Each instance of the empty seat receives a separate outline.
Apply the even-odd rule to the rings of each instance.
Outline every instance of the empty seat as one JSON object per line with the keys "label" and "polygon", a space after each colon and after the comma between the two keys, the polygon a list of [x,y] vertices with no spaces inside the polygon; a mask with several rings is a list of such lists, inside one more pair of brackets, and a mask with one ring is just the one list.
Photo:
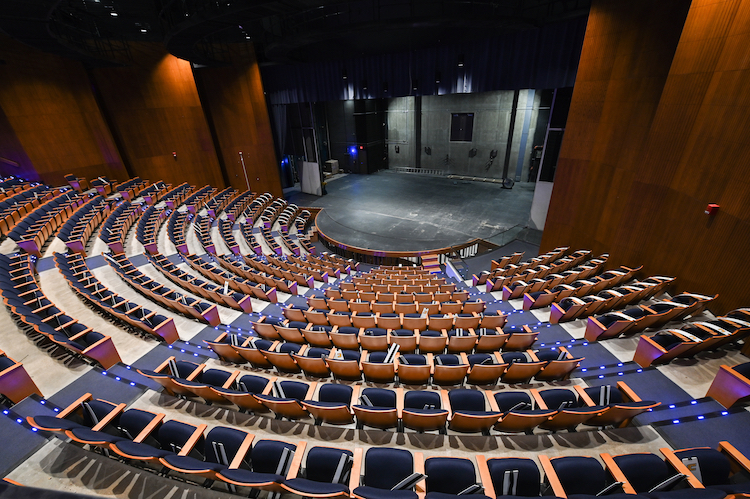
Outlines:
{"label": "empty seat", "polygon": [[358,430],[368,426],[382,429],[397,428],[398,424],[398,419],[397,396],[396,391],[379,388],[366,388],[362,390],[360,397],[360,403],[352,407],[356,417]]}
{"label": "empty seat", "polygon": [[[349,450],[317,446],[310,449],[306,455],[304,468],[300,461],[296,461],[294,466],[289,470],[288,476],[281,485],[284,490],[303,497],[327,498],[338,497],[349,497],[351,489],[359,485],[359,478],[351,473],[355,457],[353,452]],[[358,455],[361,459],[361,449],[357,449]]]}
{"label": "empty seat", "polygon": [[490,429],[497,421],[501,414],[496,411],[490,411],[486,410],[486,401],[484,392],[466,389],[455,389],[448,392],[451,414],[449,428],[456,431],[463,432],[476,432],[488,435]]}
{"label": "empty seat", "polygon": [[475,466],[470,459],[451,457],[432,457],[425,460],[424,469],[427,476],[425,486],[427,499],[456,499],[460,497],[470,497],[474,499],[490,499],[486,496],[478,493],[482,490],[482,486],[477,483]]}
{"label": "empty seat", "polygon": [[449,414],[449,410],[442,408],[442,398],[439,392],[435,391],[412,391],[405,392],[402,413],[402,420],[403,426],[420,432],[437,430],[442,434],[446,433],[445,425]]}
{"label": "empty seat", "polygon": [[400,449],[372,447],[366,451],[364,458],[364,472],[361,478],[361,484],[352,491],[352,497],[363,499],[417,499],[417,494],[413,489],[416,484],[423,479],[424,475],[415,476],[410,480],[415,470],[414,461],[414,456],[407,450]]}

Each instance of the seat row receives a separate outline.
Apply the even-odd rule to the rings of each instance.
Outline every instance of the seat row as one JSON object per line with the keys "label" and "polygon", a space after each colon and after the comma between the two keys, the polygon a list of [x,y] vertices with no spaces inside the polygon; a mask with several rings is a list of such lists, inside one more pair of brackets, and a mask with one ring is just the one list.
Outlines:
{"label": "seat row", "polygon": [[43,337],[66,350],[71,355],[89,364],[98,364],[106,369],[122,361],[110,337],[92,330],[66,314],[47,298],[39,287],[35,277],[34,261],[30,255],[9,257],[0,254],[0,285],[4,302],[11,311],[15,322],[27,333],[35,332]]}
{"label": "seat row", "polygon": [[162,199],[172,187],[171,184],[167,184],[162,181],[157,181],[146,188],[141,190],[138,194],[138,196],[143,198],[143,202],[148,206],[154,205]]}
{"label": "seat row", "polygon": [[228,219],[233,222],[236,222],[248,208],[253,201],[258,197],[257,193],[248,190],[236,196],[231,202],[229,202],[223,210],[225,212]]}
{"label": "seat row", "polygon": [[208,216],[213,219],[218,218],[219,214],[223,211],[227,205],[239,195],[240,192],[231,187],[228,187],[217,193],[206,202],[206,207]]}
{"label": "seat row", "polygon": [[240,255],[240,247],[233,234],[234,224],[233,220],[229,218],[224,219],[218,219],[217,222],[218,230],[221,237],[225,244],[234,255]]}
{"label": "seat row", "polygon": [[[521,260],[525,252],[515,252],[515,253],[501,257],[497,260],[491,260],[491,270],[501,269],[510,264],[518,264]],[[481,271],[480,277],[482,274],[486,275],[490,274],[490,271]]]}
{"label": "seat row", "polygon": [[67,187],[66,189],[57,191],[55,196],[19,221],[8,235],[22,250],[37,257],[41,257],[41,250],[46,242],[84,203],[85,199]]}
{"label": "seat row", "polygon": [[650,453],[590,456],[538,456],[539,465],[529,458],[476,456],[469,458],[430,456],[404,449],[377,446],[352,450],[310,445],[303,441],[255,440],[254,435],[233,427],[216,426],[207,431],[207,425],[192,425],[154,413],[98,399],[85,394],[54,416],[29,416],[26,421],[39,430],[48,431],[135,466],[148,469],[210,487],[217,482],[231,493],[264,490],[319,498],[400,499],[456,499],[470,495],[479,499],[522,496],[531,497],[547,496],[592,499],[599,496],[659,499],[679,498],[718,499],[750,491],[747,476],[750,461],[728,442],[720,442],[719,449],[697,448],[679,450],[659,449],[664,458]]}
{"label": "seat row", "polygon": [[289,233],[290,228],[293,227],[293,222],[300,211],[298,206],[294,204],[288,204],[276,219],[279,229],[279,233],[282,243],[289,251],[293,255],[298,257],[302,255],[301,247],[292,240]]}
{"label": "seat row", "polygon": [[585,279],[594,275],[601,273],[607,259],[604,255],[600,257],[586,261],[576,266],[562,270],[549,266],[545,265],[529,268],[517,273],[513,272],[509,272],[507,276],[499,276],[493,279],[487,279],[485,286],[486,292],[497,291],[501,291],[504,287],[509,286],[517,281],[529,281],[533,279],[542,279],[550,274],[563,275],[563,282],[570,282],[577,279]]}
{"label": "seat row", "polygon": [[271,274],[263,271],[259,271],[250,266],[246,265],[247,257],[233,257],[229,255],[225,255],[216,257],[216,261],[226,270],[250,281],[255,282],[267,289],[269,296],[269,301],[276,303],[276,290],[294,295],[298,295],[298,284],[313,288],[312,277],[288,273]]}
{"label": "seat row", "polygon": [[[211,199],[217,189],[209,185],[207,185],[192,193],[188,198],[184,200],[184,204],[187,206],[187,210],[190,214],[195,215],[205,206],[209,199]],[[168,204],[169,208],[174,210],[179,205],[169,206],[169,202]]]}
{"label": "seat row", "polygon": [[32,184],[26,182],[16,177],[11,176],[0,180],[0,202],[4,201],[22,192],[33,188]]}
{"label": "seat row", "polygon": [[[641,280],[632,280],[616,286],[612,286],[612,281],[603,278],[604,274],[587,279],[575,281],[569,284],[560,284],[549,289],[534,293],[524,293],[523,310],[530,310],[549,306],[554,302],[558,302],[567,297],[573,297],[582,298],[587,295],[595,294],[606,299],[623,295],[617,301],[612,308],[621,308],[631,303],[647,299],[662,293],[666,287],[674,281],[673,277],[654,276]],[[612,290],[617,294],[611,294]]]}
{"label": "seat row", "polygon": [[[594,317],[588,317],[585,333],[585,339],[589,341],[599,341],[625,335],[629,336],[649,328],[659,327],[669,322],[681,320],[689,316],[695,317],[701,313],[709,303],[719,295],[711,296],[702,295],[691,293],[682,293],[670,298],[630,308],[620,312],[611,312]],[[585,315],[588,303],[578,303],[574,301],[563,304],[566,299],[552,307],[559,306],[558,310],[561,314],[557,321],[572,320]]]}
{"label": "seat row", "polygon": [[384,276],[390,275],[409,274],[417,273],[429,276],[430,270],[420,265],[414,265],[406,267],[402,265],[380,265],[369,270],[369,273],[373,275],[380,274]]}
{"label": "seat row", "polygon": [[194,255],[187,255],[182,257],[185,262],[206,277],[217,283],[224,283],[236,290],[253,296],[259,299],[273,303],[277,302],[277,290],[297,295],[296,283],[290,283],[257,273],[243,267],[240,261],[236,260],[232,262],[228,256],[211,257],[220,264],[220,267]]}
{"label": "seat row", "polygon": [[[493,261],[491,271],[483,271],[472,276],[472,286],[479,286],[486,285],[489,290],[491,286],[496,290],[507,284],[526,278],[539,277],[549,273],[562,273],[574,267],[581,266],[589,266],[601,263],[606,257],[585,262],[591,258],[590,250],[580,250],[568,256],[562,256],[562,252],[558,258],[551,258],[551,254],[544,255],[523,263],[508,263],[501,267],[494,266],[498,262]],[[516,260],[512,255],[500,260],[505,261]]]}
{"label": "seat row", "polygon": [[344,257],[336,254],[325,251],[318,255],[308,255],[306,258],[312,261],[322,262],[324,261],[339,267],[348,267],[355,271],[359,271],[359,262],[353,259]]}
{"label": "seat row", "polygon": [[57,237],[63,241],[70,250],[85,254],[85,249],[89,239],[96,229],[109,215],[111,209],[109,203],[100,195],[93,196],[69,218],[58,232]]}
{"label": "seat row", "polygon": [[305,283],[311,278],[316,281],[324,283],[328,283],[329,275],[339,279],[341,270],[309,266],[308,264],[301,265],[291,260],[298,258],[294,255],[286,255],[287,261],[283,258],[278,258],[273,255],[265,255],[262,257],[255,255],[244,256],[245,263],[258,270],[275,275],[286,275],[291,274],[296,276],[295,281],[300,282],[300,276]]}
{"label": "seat row", "polygon": [[511,273],[521,272],[527,269],[542,265],[548,265],[559,259],[570,258],[574,259],[574,265],[575,265],[590,257],[591,253],[589,250],[579,250],[565,258],[565,254],[569,249],[569,247],[558,247],[542,255],[539,255],[521,263],[517,253],[508,257],[502,258],[501,262],[491,261],[491,273],[495,276],[502,276],[509,275],[508,270],[508,265],[513,265]]}
{"label": "seat row", "polygon": [[308,210],[302,209],[297,215],[293,222],[293,225],[299,235],[303,235],[311,221],[311,214]]}
{"label": "seat row", "polygon": [[213,282],[203,280],[182,270],[163,255],[158,254],[152,255],[147,255],[150,263],[167,278],[182,288],[198,296],[202,297],[215,303],[247,313],[252,313],[252,304],[251,295],[237,291],[227,283],[224,288]]}
{"label": "seat row", "polygon": [[350,274],[354,271],[359,270],[359,263],[352,259],[346,259],[337,255],[324,252],[320,256],[312,255],[308,255],[304,258],[290,256],[286,258],[300,265],[317,265],[325,268],[329,268],[332,271],[339,270],[339,273]]}
{"label": "seat row", "polygon": [[403,383],[413,385],[436,385],[447,386],[461,384],[494,385],[501,381],[505,383],[527,383],[533,378],[542,381],[554,381],[567,379],[584,358],[575,358],[564,348],[520,352],[516,351],[466,354],[400,353],[395,343],[386,351],[351,350],[336,348],[311,347],[294,343],[252,338],[247,339],[240,345],[241,338],[230,335],[221,335],[211,342],[204,341],[222,360],[238,364],[248,362],[254,367],[264,369],[275,369],[281,373],[304,373],[310,377],[342,379],[356,381],[363,378],[367,381],[383,383]]}
{"label": "seat row", "polygon": [[[324,296],[307,296],[308,307],[301,306],[287,307],[290,312],[311,309],[322,312],[339,312],[387,314],[410,314],[421,313],[425,315],[452,314],[483,314],[486,310],[486,302],[480,299],[471,299],[463,292],[416,293],[403,291],[398,293],[384,292],[362,292],[355,294],[351,292],[343,291],[341,299],[328,298]],[[300,320],[298,311],[295,320]]]}
{"label": "seat row", "polygon": [[78,177],[72,174],[65,174],[64,177],[71,187],[71,188],[80,193],[82,193],[90,189],[88,181],[85,177]]}
{"label": "seat row", "polygon": [[299,256],[302,254],[300,246],[294,242],[294,241],[289,235],[287,231],[281,231],[279,233],[280,239],[282,243],[287,249],[291,255]]}
{"label": "seat row", "polygon": [[123,254],[118,255],[112,254],[103,254],[106,261],[125,282],[148,298],[157,302],[188,317],[213,326],[218,326],[221,322],[217,305],[204,302],[188,296],[155,281],[144,274]]}
{"label": "seat row", "polygon": [[644,368],[651,365],[668,363],[675,358],[688,358],[704,351],[712,351],[731,343],[735,343],[750,335],[750,309],[737,309],[721,317],[711,320],[696,321],[687,323],[678,329],[669,329],[660,331],[651,336],[640,335],[633,360]]}
{"label": "seat row", "polygon": [[100,176],[88,182],[90,187],[96,189],[99,195],[105,197],[112,193],[114,188],[118,185],[118,181],[113,179],[111,180],[104,176]]}
{"label": "seat row", "polygon": [[268,204],[264,208],[257,220],[259,224],[260,228],[272,229],[273,226],[277,218],[287,205],[287,201],[281,198],[275,198]]}
{"label": "seat row", "polygon": [[[597,275],[590,275],[585,268],[579,266],[562,273],[548,273],[541,277],[536,277],[526,280],[517,280],[503,287],[502,296],[503,300],[523,298],[525,294],[538,293],[560,285],[572,284],[576,282],[583,283],[591,282],[591,286],[587,288],[582,284],[574,287],[582,295],[590,293],[596,293],[602,290],[613,287],[631,279],[641,268],[622,267],[618,269],[610,270]],[[585,279],[580,276],[588,274]],[[584,290],[578,289],[584,286]]]}
{"label": "seat row", "polygon": [[138,204],[132,204],[128,199],[118,204],[111,212],[102,225],[98,236],[109,248],[113,253],[118,254],[124,253],[125,238],[130,228],[135,221],[139,219],[142,213],[142,205]]}
{"label": "seat row", "polygon": [[[283,309],[284,317],[290,317],[299,322],[308,322],[315,325],[325,326],[352,327],[359,329],[364,328],[403,329],[423,331],[427,330],[476,329],[492,329],[504,326],[507,316],[498,311],[490,313],[480,313],[448,312],[448,306],[439,311],[436,309],[441,305],[436,302],[415,304],[390,304],[396,306],[408,307],[411,311],[422,309],[422,313],[412,312],[406,313],[384,312],[351,312],[321,309],[287,308]],[[446,302],[443,305],[452,305],[459,309],[463,305],[459,302]],[[366,303],[362,307],[378,305]]]}
{"label": "seat row", "polygon": [[269,248],[272,254],[280,256],[283,254],[283,250],[276,240],[270,228],[264,227],[266,226],[261,226],[260,229],[262,237],[266,244]]}
{"label": "seat row", "polygon": [[[175,247],[180,254],[188,254],[189,251],[187,243],[187,227],[195,215],[189,209],[191,205],[188,206],[188,210],[180,211],[176,209],[170,215],[167,225],[167,233],[170,241]],[[188,203],[187,199],[185,203],[186,205]]]}
{"label": "seat row", "polygon": [[251,218],[246,218],[244,222],[242,220],[240,223],[240,231],[246,243],[251,249],[255,255],[263,256],[263,250],[256,238],[253,232],[253,226]]}
{"label": "seat row", "polygon": [[137,240],[143,244],[147,252],[153,254],[158,252],[158,245],[157,236],[162,224],[171,214],[175,207],[180,205],[190,195],[194,187],[185,182],[163,194],[162,199],[166,205],[162,208],[157,209],[154,203],[147,202],[150,206],[145,210],[143,215],[138,222],[137,231]]}
{"label": "seat row", "polygon": [[164,195],[162,199],[168,209],[173,210],[178,206],[182,204],[195,192],[196,187],[191,185],[187,182],[183,182]]}
{"label": "seat row", "polygon": [[274,201],[274,196],[267,192],[258,196],[250,203],[242,214],[245,218],[246,224],[252,227],[259,218],[261,214],[270,203]]}
{"label": "seat row", "polygon": [[[352,278],[351,283],[347,283],[346,289],[362,291],[373,291],[373,286],[381,285],[388,286],[393,286],[396,290],[401,289],[405,286],[414,286],[418,287],[445,284],[445,278],[432,278],[426,277],[416,274],[413,275],[407,275],[393,278],[389,277],[367,277],[366,275]],[[387,288],[378,288],[379,291],[387,291]],[[350,286],[352,282],[355,286]]]}
{"label": "seat row", "polygon": [[141,194],[139,193],[151,185],[148,180],[144,180],[139,177],[135,177],[122,183],[120,183],[115,187],[115,191],[121,195],[123,199],[132,202]]}
{"label": "seat row", "polygon": [[170,357],[152,371],[139,369],[139,373],[159,383],[169,395],[187,398],[200,398],[208,404],[233,404],[243,411],[255,413],[273,413],[276,418],[297,421],[313,420],[317,424],[347,425],[355,423],[358,430],[366,427],[403,430],[407,428],[419,432],[436,431],[444,435],[448,429],[463,433],[481,433],[489,436],[491,428],[504,433],[532,433],[536,428],[553,432],[563,430],[574,431],[580,425],[595,427],[625,426],[636,416],[661,404],[651,401],[643,401],[624,383],[591,387],[576,385],[572,389],[560,388],[491,391],[460,388],[448,390],[411,390],[363,387],[358,385],[293,381],[215,369],[199,364]]}
{"label": "seat row", "polygon": [[[402,327],[402,322],[397,321],[389,325],[382,323],[378,326],[368,325],[359,327],[322,324],[323,315],[319,318],[313,315],[322,311],[311,311],[301,320],[284,320],[263,315],[258,321],[252,321],[252,328],[258,336],[274,341],[282,339],[290,342],[323,347],[335,346],[346,349],[357,349],[361,347],[370,350],[386,350],[392,343],[397,343],[403,352],[413,352],[418,348],[423,353],[441,353],[447,348],[449,353],[462,352],[490,352],[502,350],[523,350],[529,348],[539,335],[527,326],[523,326],[517,330],[513,327],[504,332],[500,324],[493,327],[479,327],[476,322],[482,318],[470,316],[445,317],[441,316],[434,321],[432,327],[425,327],[426,317],[401,317],[407,320],[407,325],[416,327]],[[500,316],[486,316],[488,324]],[[424,321],[411,323],[411,319]],[[502,316],[503,324],[506,316]]]}
{"label": "seat row", "polygon": [[36,208],[54,197],[53,190],[46,185],[38,184],[32,184],[29,188],[21,191],[0,201],[0,234],[5,237],[10,233],[18,222],[28,214],[32,213]]}
{"label": "seat row", "polygon": [[158,232],[165,219],[169,217],[171,212],[167,207],[157,208],[154,204],[146,208],[139,220],[136,227],[136,238],[144,247],[147,253],[151,254],[158,253]]}
{"label": "seat row", "polygon": [[277,218],[275,222],[279,224],[280,231],[284,233],[288,233],[290,229],[293,225],[293,221],[296,219],[297,215],[300,211],[300,209],[297,205],[292,203],[287,205]]}
{"label": "seat row", "polygon": [[84,256],[79,253],[68,252],[67,254],[55,253],[54,258],[56,265],[72,289],[81,296],[99,312],[109,317],[113,317],[132,328],[135,332],[144,333],[150,337],[170,344],[180,338],[173,320],[127,300],[118,294],[105,287],[93,274],[87,266]]}
{"label": "seat row", "polygon": [[193,225],[196,236],[199,242],[206,252],[212,255],[216,255],[216,250],[211,235],[211,231],[213,224],[214,218],[209,216],[203,217],[197,213],[193,219]]}
{"label": "seat row", "polygon": [[653,292],[658,290],[659,286],[652,286],[637,283],[626,288],[620,288],[616,290],[606,289],[594,295],[587,295],[580,298],[571,296],[562,299],[557,303],[553,303],[550,312],[550,323],[556,323],[579,319],[598,314],[605,314],[615,309],[623,308],[638,301],[649,298]]}

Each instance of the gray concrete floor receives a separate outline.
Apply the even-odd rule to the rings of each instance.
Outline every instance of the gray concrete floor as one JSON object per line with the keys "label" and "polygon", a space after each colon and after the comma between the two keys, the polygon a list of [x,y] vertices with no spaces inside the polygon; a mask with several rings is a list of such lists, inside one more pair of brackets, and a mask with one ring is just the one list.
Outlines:
{"label": "gray concrete floor", "polygon": [[394,173],[384,170],[371,175],[348,175],[329,182],[326,186],[328,194],[320,197],[292,191],[287,194],[286,199],[301,206],[313,206],[326,208],[318,217],[319,229],[327,236],[350,246],[387,251],[419,251],[459,245],[475,238],[489,239],[513,227],[527,225],[534,189],[534,183],[516,183],[513,189],[502,189],[499,184],[464,180],[456,180],[435,176]]}

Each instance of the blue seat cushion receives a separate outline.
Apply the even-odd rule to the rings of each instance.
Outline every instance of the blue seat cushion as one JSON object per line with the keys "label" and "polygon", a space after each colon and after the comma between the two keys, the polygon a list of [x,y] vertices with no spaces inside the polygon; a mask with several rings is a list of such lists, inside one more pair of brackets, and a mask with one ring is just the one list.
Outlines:
{"label": "blue seat cushion", "polygon": [[706,488],[718,489],[728,494],[750,494],[750,482],[744,482],[740,483],[732,484],[714,485]]}
{"label": "blue seat cushion", "polygon": [[472,411],[462,410],[458,410],[453,412],[455,413],[453,414],[461,414],[475,416],[482,416],[495,415],[499,416],[503,414],[501,412],[487,411]]}
{"label": "blue seat cushion", "polygon": [[659,492],[641,494],[652,499],[722,499],[726,497],[726,493],[720,490],[709,488],[703,489],[683,489]]}
{"label": "blue seat cushion", "polygon": [[52,430],[60,429],[61,430],[71,430],[77,428],[85,428],[83,425],[66,419],[49,416],[34,416],[34,421],[40,428],[48,428]]}
{"label": "blue seat cushion", "polygon": [[403,411],[412,413],[416,414],[427,415],[432,415],[445,414],[449,412],[444,409],[430,409],[408,408],[404,408]]}
{"label": "blue seat cushion", "polygon": [[197,472],[197,471],[206,470],[220,471],[226,468],[226,466],[222,464],[202,461],[189,456],[169,455],[163,459],[172,466],[183,470]]}
{"label": "blue seat cushion", "polygon": [[130,456],[137,458],[160,458],[175,454],[170,450],[166,450],[158,449],[150,445],[142,443],[138,443],[127,440],[119,441],[115,445],[120,451]]}
{"label": "blue seat cushion", "polygon": [[598,499],[601,497],[605,497],[608,499],[644,499],[648,497],[644,495],[638,494],[636,495],[632,494],[620,493],[615,494],[608,494],[604,496],[598,496],[591,494],[575,494],[566,496],[569,499]]}
{"label": "blue seat cushion", "polygon": [[334,483],[320,482],[303,478],[295,478],[290,480],[285,480],[284,485],[298,493],[302,496],[306,496],[306,494],[317,495],[334,495],[340,493],[344,493],[348,495],[349,490],[346,485]]}
{"label": "blue seat cushion", "polygon": [[121,437],[98,431],[95,431],[85,427],[80,427],[70,430],[73,435],[80,440],[94,444],[98,442],[105,443],[110,443],[119,442],[127,439]]}
{"label": "blue seat cushion", "polygon": [[309,400],[304,400],[305,404],[315,407],[327,408],[340,407],[347,407],[347,404],[343,403],[335,402],[328,402]]}
{"label": "blue seat cushion", "polygon": [[370,411],[393,411],[397,409],[394,407],[371,406],[363,405],[354,405],[353,408],[358,408]]}
{"label": "blue seat cushion", "polygon": [[428,492],[425,497],[427,499],[486,499],[490,499],[488,496],[481,494],[461,495],[451,494],[440,492]]}
{"label": "blue seat cushion", "polygon": [[261,486],[273,483],[279,483],[283,480],[283,476],[272,473],[260,473],[242,469],[225,469],[219,472],[221,476],[229,480],[243,484],[246,486]]}
{"label": "blue seat cushion", "polygon": [[366,486],[361,486],[354,489],[353,494],[366,499],[417,499],[417,495],[416,492],[409,490],[397,490],[395,491]]}

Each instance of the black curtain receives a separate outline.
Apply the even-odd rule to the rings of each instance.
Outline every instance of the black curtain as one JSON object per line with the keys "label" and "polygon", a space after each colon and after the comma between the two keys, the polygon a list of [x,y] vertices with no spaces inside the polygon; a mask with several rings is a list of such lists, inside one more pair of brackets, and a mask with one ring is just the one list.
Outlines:
{"label": "black curtain", "polygon": [[[476,41],[398,53],[344,60],[264,67],[262,71],[269,104],[287,104],[303,102],[321,102],[354,99],[387,98],[411,95],[428,95],[458,93],[473,93],[500,90],[559,88],[573,86],[588,18],[577,18],[568,21]],[[438,72],[441,82],[435,83]]]}

